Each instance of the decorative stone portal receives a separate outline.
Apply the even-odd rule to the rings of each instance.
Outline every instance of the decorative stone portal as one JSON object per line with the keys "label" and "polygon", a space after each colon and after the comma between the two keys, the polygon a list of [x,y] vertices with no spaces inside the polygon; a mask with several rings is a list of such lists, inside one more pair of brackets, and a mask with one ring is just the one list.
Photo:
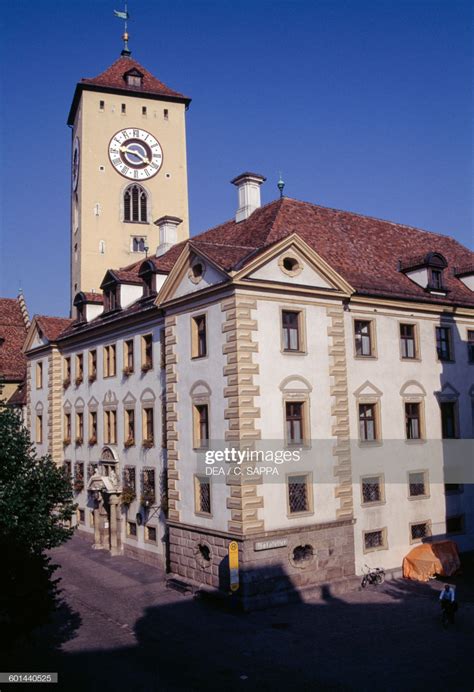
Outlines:
{"label": "decorative stone portal", "polygon": [[92,497],[94,505],[94,549],[108,549],[112,555],[119,555],[122,551],[119,507],[121,491],[120,478],[118,471],[118,461],[113,451],[106,446],[102,451],[100,460],[96,465],[87,487]]}

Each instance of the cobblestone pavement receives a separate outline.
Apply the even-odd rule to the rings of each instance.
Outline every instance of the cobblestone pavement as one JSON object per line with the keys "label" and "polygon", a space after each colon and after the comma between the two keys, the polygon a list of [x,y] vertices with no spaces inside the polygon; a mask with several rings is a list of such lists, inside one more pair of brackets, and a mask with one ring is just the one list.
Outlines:
{"label": "cobblestone pavement", "polygon": [[87,542],[77,537],[53,552],[53,560],[59,563],[65,604],[54,623],[40,632],[33,644],[27,645],[7,663],[18,670],[59,671],[60,683],[54,691],[141,692],[195,690],[376,690],[474,690],[474,587],[471,571],[457,579],[461,605],[454,628],[442,629],[437,598],[441,583],[417,584],[400,580],[334,597],[328,587],[322,599],[245,614],[230,611],[225,605],[181,595],[166,588],[163,575],[157,569],[123,557],[110,557],[107,553],[92,550]]}

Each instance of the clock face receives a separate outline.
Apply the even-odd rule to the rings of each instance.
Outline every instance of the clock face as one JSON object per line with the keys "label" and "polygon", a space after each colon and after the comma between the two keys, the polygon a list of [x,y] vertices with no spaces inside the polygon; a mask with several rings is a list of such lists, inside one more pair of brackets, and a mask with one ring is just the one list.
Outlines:
{"label": "clock face", "polygon": [[79,139],[76,137],[74,141],[73,149],[72,162],[72,187],[75,192],[77,188],[79,176],[80,154],[80,148]]}
{"label": "clock face", "polygon": [[112,166],[124,177],[134,180],[145,180],[156,175],[162,166],[163,154],[160,144],[155,137],[145,130],[132,128],[127,128],[116,133],[109,142],[109,156]]}

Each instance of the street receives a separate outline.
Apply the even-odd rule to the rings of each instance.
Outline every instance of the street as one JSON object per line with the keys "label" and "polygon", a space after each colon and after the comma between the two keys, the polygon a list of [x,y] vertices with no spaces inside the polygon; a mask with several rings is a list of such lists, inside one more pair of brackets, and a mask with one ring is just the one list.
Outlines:
{"label": "street", "polygon": [[245,614],[230,611],[226,604],[194,598],[166,588],[163,574],[154,568],[132,560],[92,550],[86,540],[76,537],[53,553],[53,562],[60,563],[64,604],[53,623],[36,635],[35,640],[15,654],[2,669],[59,672],[59,683],[53,690],[115,691],[130,690],[137,692],[196,690],[374,690],[473,690],[474,682],[473,650],[474,590],[471,572],[456,579],[460,607],[454,628],[442,629],[438,600],[441,581],[426,585],[400,580],[334,597],[328,586],[322,599]]}

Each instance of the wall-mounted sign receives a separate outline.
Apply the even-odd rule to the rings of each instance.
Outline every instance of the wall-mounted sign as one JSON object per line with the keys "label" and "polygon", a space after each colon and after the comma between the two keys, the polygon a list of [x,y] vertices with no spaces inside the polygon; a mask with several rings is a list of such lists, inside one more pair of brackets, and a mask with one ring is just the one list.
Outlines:
{"label": "wall-mounted sign", "polygon": [[236,541],[232,541],[229,545],[228,551],[229,557],[230,584],[231,591],[237,591],[239,588],[239,567],[238,544]]}
{"label": "wall-mounted sign", "polygon": [[257,551],[267,550],[274,549],[287,546],[287,539],[275,539],[273,540],[264,541],[260,542],[256,542],[254,545],[254,550]]}

